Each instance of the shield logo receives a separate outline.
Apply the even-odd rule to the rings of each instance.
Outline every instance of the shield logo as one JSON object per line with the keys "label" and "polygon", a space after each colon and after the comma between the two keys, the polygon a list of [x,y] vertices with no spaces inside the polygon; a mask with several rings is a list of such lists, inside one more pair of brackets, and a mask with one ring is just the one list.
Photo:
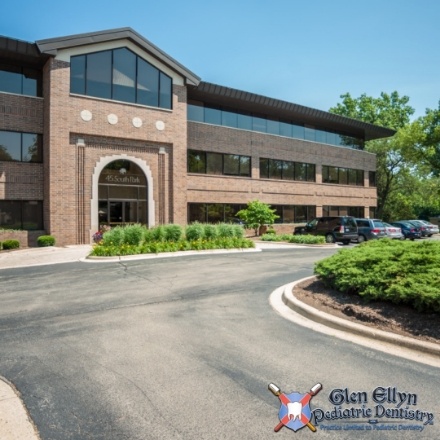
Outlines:
{"label": "shield logo", "polygon": [[311,397],[308,393],[303,394],[295,392],[288,394],[283,394],[283,399],[281,399],[281,406],[278,415],[280,421],[282,424],[295,432],[307,425],[310,421],[312,416],[309,402]]}

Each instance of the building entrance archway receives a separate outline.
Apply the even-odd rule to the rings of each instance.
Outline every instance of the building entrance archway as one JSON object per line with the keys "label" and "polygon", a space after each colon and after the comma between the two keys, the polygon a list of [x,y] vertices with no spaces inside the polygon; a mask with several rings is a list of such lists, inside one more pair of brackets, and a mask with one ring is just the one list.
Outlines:
{"label": "building entrance archway", "polygon": [[141,168],[133,162],[125,159],[119,159],[108,163],[102,170],[99,176],[98,185],[98,219],[99,227],[106,225],[114,227],[115,226],[138,223],[148,225],[148,183],[145,175]]}

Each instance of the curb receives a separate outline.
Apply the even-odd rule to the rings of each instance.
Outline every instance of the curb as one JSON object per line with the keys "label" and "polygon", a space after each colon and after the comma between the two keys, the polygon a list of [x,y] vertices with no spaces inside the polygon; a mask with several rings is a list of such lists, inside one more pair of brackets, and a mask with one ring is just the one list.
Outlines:
{"label": "curb", "polygon": [[36,428],[25,406],[20,397],[20,393],[16,389],[8,380],[0,376],[0,432],[2,440],[40,440],[40,437]]}
{"label": "curb", "polygon": [[395,344],[399,346],[407,348],[424,353],[440,356],[440,346],[434,343],[422,341],[412,338],[390,333],[380,330],[375,330],[369,327],[346,320],[318,310],[298,300],[293,294],[293,290],[296,285],[305,281],[316,277],[312,276],[287,284],[284,288],[282,295],[282,300],[285,305],[306,318],[335,329],[352,333],[361,336],[368,337],[372,339]]}

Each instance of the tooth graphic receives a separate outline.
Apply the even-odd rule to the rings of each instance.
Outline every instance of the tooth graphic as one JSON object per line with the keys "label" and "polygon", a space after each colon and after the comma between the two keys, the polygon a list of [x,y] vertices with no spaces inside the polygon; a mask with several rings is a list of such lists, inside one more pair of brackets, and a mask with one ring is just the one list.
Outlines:
{"label": "tooth graphic", "polygon": [[302,405],[300,402],[291,402],[287,404],[288,414],[287,414],[289,419],[294,421],[298,418],[299,421],[301,419]]}

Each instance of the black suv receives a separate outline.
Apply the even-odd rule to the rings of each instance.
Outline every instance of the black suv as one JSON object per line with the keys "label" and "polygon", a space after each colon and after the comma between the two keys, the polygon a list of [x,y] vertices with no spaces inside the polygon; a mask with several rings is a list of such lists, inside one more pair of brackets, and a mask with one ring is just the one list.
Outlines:
{"label": "black suv", "polygon": [[324,236],[327,243],[341,242],[345,245],[347,245],[353,240],[358,240],[358,229],[354,217],[346,216],[334,216],[332,217],[322,217],[316,218],[308,223],[304,226],[299,226],[294,229],[294,235],[300,235],[307,234]]}
{"label": "black suv", "polygon": [[386,237],[387,235],[385,226],[381,220],[376,219],[360,218],[355,218],[358,228],[358,232],[359,236],[358,241],[360,243],[368,240]]}

